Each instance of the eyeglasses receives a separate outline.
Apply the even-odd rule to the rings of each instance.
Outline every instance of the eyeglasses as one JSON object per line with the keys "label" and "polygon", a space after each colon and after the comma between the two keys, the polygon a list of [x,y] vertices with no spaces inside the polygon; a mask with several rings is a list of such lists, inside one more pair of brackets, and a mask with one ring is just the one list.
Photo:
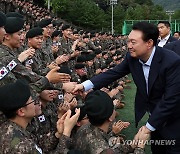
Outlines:
{"label": "eyeglasses", "polygon": [[24,105],[23,107],[28,106],[30,104],[34,103],[34,105],[36,105],[40,104],[40,103],[38,99],[34,99],[36,100],[33,100],[30,102]]}

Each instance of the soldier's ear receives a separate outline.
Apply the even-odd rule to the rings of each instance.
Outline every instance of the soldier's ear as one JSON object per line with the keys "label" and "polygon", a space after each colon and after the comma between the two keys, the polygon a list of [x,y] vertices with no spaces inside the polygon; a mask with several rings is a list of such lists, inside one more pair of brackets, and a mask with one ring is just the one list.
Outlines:
{"label": "soldier's ear", "polygon": [[78,122],[75,124],[79,127],[81,127],[81,123],[79,122]]}
{"label": "soldier's ear", "polygon": [[23,107],[19,109],[18,109],[16,113],[17,113],[18,116],[23,117],[25,116],[25,112],[23,111],[25,111]]}
{"label": "soldier's ear", "polygon": [[11,36],[11,35],[6,33],[4,36],[4,41],[7,41],[5,40],[9,41]]}

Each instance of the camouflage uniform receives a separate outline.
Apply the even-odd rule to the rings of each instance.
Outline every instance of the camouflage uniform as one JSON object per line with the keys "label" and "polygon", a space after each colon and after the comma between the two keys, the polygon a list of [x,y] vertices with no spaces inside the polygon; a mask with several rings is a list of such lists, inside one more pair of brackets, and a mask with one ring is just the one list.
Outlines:
{"label": "camouflage uniform", "polygon": [[51,150],[55,149],[58,144],[59,139],[55,137],[55,133],[57,132],[56,126],[57,118],[57,110],[56,106],[53,102],[49,102],[47,106],[44,108],[42,108],[42,114],[37,117],[34,117],[30,124],[28,125],[27,130],[32,133],[34,137],[36,137],[37,142],[38,146],[42,149],[44,153],[48,153],[48,151],[53,151]]}
{"label": "camouflage uniform", "polygon": [[[107,153],[109,152],[117,154],[121,154],[133,152],[133,149],[128,145],[118,144],[118,146],[114,148],[111,148],[108,142],[110,138],[107,133],[106,133],[100,129],[90,124],[88,124],[83,126],[77,131],[76,138],[76,148],[83,152],[81,153],[92,154]],[[134,150],[134,154],[144,154],[144,150],[138,148]]]}
{"label": "camouflage uniform", "polygon": [[30,64],[33,72],[38,73],[36,74],[45,76],[50,70],[50,68],[48,68],[45,64],[44,65],[42,61],[43,61],[41,56],[42,50],[43,49],[39,49],[37,50],[36,50],[35,54],[32,58],[32,64]]}
{"label": "camouflage uniform", "polygon": [[7,154],[12,153],[10,154],[21,153],[25,154],[30,153],[35,154],[39,154],[41,153],[37,150],[39,149],[36,144],[35,144],[33,140],[30,139],[29,134],[28,132],[23,129],[23,128],[12,122],[8,120],[9,121],[4,122],[4,124],[0,126],[1,129],[0,134],[1,138],[0,139],[0,144],[1,154]]}
{"label": "camouflage uniform", "polygon": [[[61,44],[59,47],[59,49],[57,53],[57,57],[58,56],[65,54],[70,56],[73,52],[72,50],[72,46],[73,42],[68,39],[69,40],[67,40],[62,37],[60,40],[60,44]],[[74,68],[75,62],[74,58],[72,58],[66,63],[61,64],[64,65],[68,65],[68,67],[72,70]]]}
{"label": "camouflage uniform", "polygon": [[[0,132],[1,137],[0,140],[0,150],[1,148],[0,154],[15,154],[19,153],[24,154],[41,154],[43,153],[41,149],[37,146],[31,138],[29,133],[21,127],[14,123],[8,120],[4,124],[0,126],[1,131]],[[68,148],[70,142],[72,142],[72,141],[69,137],[62,135],[59,140],[59,142],[55,150],[51,151],[48,152],[51,154],[64,154],[68,152],[69,151]]]}
{"label": "camouflage uniform", "polygon": [[94,42],[90,40],[87,45],[88,45],[88,46],[90,50],[95,50],[100,48],[96,46],[95,46]]}
{"label": "camouflage uniform", "polygon": [[[29,82],[31,87],[38,93],[39,92],[40,92],[46,88],[46,86],[49,86],[49,82],[46,77],[44,77],[40,76],[33,72],[29,70],[23,65],[21,64],[12,50],[8,47],[4,45],[0,45],[0,60],[3,65],[9,68],[8,72],[9,71],[11,71],[13,74],[14,75],[12,81],[13,80],[15,80],[14,76],[17,78],[15,79],[23,79]],[[3,84],[5,81],[7,84],[8,75],[7,79],[5,76],[4,78],[0,80],[0,85],[4,85]],[[11,65],[13,65],[8,67],[9,63]]]}
{"label": "camouflage uniform", "polygon": [[87,66],[87,72],[88,76],[87,74],[89,80],[91,78],[94,76],[95,72],[94,67],[92,66]]}
{"label": "camouflage uniform", "polygon": [[42,50],[41,55],[42,61],[44,64],[44,66],[46,66],[55,60],[53,55],[51,47],[52,45],[52,40],[51,39],[47,39],[47,40],[43,42],[42,46]]}

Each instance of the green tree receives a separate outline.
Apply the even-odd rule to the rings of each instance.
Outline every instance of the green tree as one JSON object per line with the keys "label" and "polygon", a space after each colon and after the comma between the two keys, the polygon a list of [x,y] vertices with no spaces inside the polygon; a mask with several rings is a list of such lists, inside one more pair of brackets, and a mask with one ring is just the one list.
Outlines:
{"label": "green tree", "polygon": [[174,14],[173,16],[172,14],[172,19],[180,19],[180,10],[176,10]]}

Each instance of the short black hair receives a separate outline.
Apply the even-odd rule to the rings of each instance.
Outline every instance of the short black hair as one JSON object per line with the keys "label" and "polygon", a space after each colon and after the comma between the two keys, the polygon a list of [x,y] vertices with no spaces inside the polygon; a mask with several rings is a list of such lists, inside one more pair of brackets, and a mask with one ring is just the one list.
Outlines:
{"label": "short black hair", "polygon": [[138,22],[134,24],[132,28],[134,30],[138,30],[142,32],[143,34],[142,40],[143,39],[145,41],[147,41],[151,39],[153,40],[153,44],[155,45],[157,44],[157,40],[159,36],[159,31],[157,27],[157,26],[154,25],[150,23],[146,22]]}
{"label": "short black hair", "polygon": [[174,34],[177,33],[180,35],[180,31],[175,31]]}
{"label": "short black hair", "polygon": [[167,27],[170,27],[170,23],[167,21],[159,21],[158,24],[163,24]]}

